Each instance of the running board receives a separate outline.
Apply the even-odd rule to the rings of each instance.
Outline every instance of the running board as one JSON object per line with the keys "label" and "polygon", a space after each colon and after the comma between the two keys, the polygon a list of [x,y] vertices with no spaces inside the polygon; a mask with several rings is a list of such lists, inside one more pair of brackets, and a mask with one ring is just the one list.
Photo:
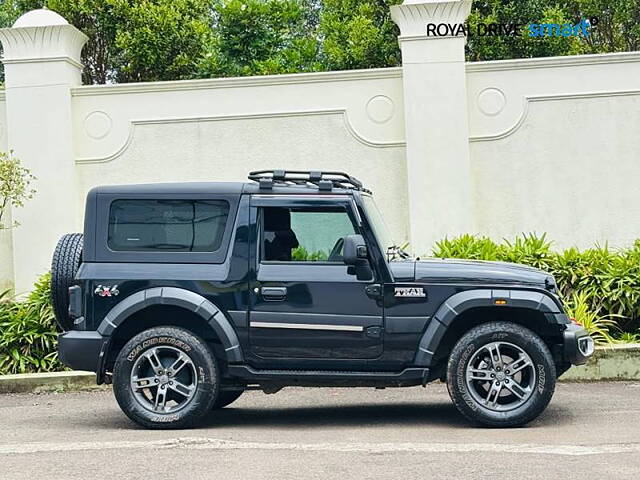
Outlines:
{"label": "running board", "polygon": [[429,379],[429,368],[407,368],[399,372],[363,371],[302,370],[287,370],[271,369],[265,370],[255,369],[246,365],[228,365],[228,375],[242,379],[250,383],[287,385],[288,386],[365,386],[384,387],[425,385]]}

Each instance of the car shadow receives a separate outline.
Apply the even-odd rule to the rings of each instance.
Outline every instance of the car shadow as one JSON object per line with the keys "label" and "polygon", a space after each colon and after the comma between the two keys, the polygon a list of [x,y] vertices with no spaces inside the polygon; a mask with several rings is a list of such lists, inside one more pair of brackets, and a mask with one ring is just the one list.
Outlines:
{"label": "car shadow", "polygon": [[[201,423],[201,427],[240,427],[247,426],[273,428],[318,428],[356,426],[378,427],[395,426],[400,427],[405,425],[429,427],[470,428],[477,427],[463,417],[450,402],[442,403],[404,403],[343,405],[335,406],[275,407],[262,409],[235,407],[231,406],[212,412]],[[550,406],[539,418],[529,424],[529,428],[564,424],[570,418],[562,406]]]}
{"label": "car shadow", "polygon": [[[233,405],[210,413],[195,426],[193,430],[212,428],[259,428],[304,429],[340,427],[389,427],[418,426],[428,428],[470,429],[483,427],[473,424],[465,419],[450,402],[438,402],[426,403],[416,402],[334,405],[302,406],[243,407],[240,401],[237,406]],[[552,403],[539,418],[523,428],[556,428],[576,422],[576,418],[571,409],[558,403]],[[115,407],[112,414],[95,416],[90,419],[74,417],[80,427],[112,429],[144,429],[132,422]]]}
{"label": "car shadow", "polygon": [[211,413],[202,422],[202,427],[241,426],[291,428],[308,428],[333,426],[338,427],[364,425],[370,426],[433,425],[464,426],[468,425],[451,404],[441,403],[432,404],[414,403],[366,404],[330,406],[323,405],[298,407],[243,408],[230,406]]}

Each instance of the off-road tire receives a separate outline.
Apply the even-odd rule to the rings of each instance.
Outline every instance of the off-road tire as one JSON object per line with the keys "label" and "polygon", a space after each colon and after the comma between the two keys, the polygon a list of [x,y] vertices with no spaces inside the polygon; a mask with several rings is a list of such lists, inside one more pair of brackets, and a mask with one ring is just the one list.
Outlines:
{"label": "off-road tire", "polygon": [[[447,368],[447,385],[450,396],[457,409],[468,419],[474,423],[491,427],[515,427],[524,425],[536,418],[544,411],[551,399],[554,392],[556,380],[556,371],[554,361],[549,349],[539,336],[527,328],[511,322],[498,321],[482,324],[473,328],[456,343],[449,357]],[[533,392],[526,402],[512,410],[499,412],[490,410],[475,400],[468,387],[465,375],[468,365],[476,351],[495,341],[510,343],[522,349],[531,358],[536,376]]]}
{"label": "off-road tire", "polygon": [[[138,334],[127,343],[118,354],[113,373],[113,388],[116,399],[123,412],[132,420],[143,427],[151,429],[174,429],[187,428],[194,425],[211,411],[219,389],[219,370],[217,362],[211,350],[203,340],[188,330],[178,327],[167,326],[151,328]],[[153,348],[163,346],[172,347],[187,355],[195,367],[197,374],[197,384],[194,395],[184,407],[173,413],[162,413],[154,412],[144,407],[135,396],[131,383],[132,370],[137,359],[147,351]]]}
{"label": "off-road tire", "polygon": [[226,407],[238,399],[242,394],[244,390],[220,390],[218,395],[213,405],[212,409],[215,410]]}
{"label": "off-road tire", "polygon": [[80,266],[82,258],[83,240],[83,235],[79,233],[64,234],[58,242],[54,251],[51,267],[51,297],[53,310],[58,328],[62,331],[67,331],[72,329],[74,320],[69,315],[69,287],[73,286],[75,282],[75,276]]}

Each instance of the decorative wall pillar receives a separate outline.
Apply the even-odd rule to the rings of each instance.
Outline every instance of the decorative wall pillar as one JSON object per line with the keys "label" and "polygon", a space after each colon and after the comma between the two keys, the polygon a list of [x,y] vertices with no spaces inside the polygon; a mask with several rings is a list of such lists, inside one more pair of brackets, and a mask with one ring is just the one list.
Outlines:
{"label": "decorative wall pillar", "polygon": [[52,251],[61,234],[80,230],[81,225],[77,219],[78,201],[72,139],[71,88],[81,84],[80,52],[88,37],[55,12],[43,9],[28,12],[19,18],[11,28],[0,29],[0,39],[4,50],[5,84],[8,145],[37,178],[35,185],[38,194],[22,208],[13,210],[12,215],[21,225],[12,230],[14,283],[16,292],[28,292],[32,287],[35,279],[50,268]]}
{"label": "decorative wall pillar", "polygon": [[428,253],[434,242],[444,237],[473,231],[470,162],[469,158],[467,101],[464,46],[466,40],[464,36],[436,36],[432,30],[428,34],[428,24],[457,24],[465,22],[471,10],[471,0],[405,0],[403,4],[391,7],[391,16],[401,30],[399,41],[402,50],[408,185],[410,217],[411,250],[418,254]]}

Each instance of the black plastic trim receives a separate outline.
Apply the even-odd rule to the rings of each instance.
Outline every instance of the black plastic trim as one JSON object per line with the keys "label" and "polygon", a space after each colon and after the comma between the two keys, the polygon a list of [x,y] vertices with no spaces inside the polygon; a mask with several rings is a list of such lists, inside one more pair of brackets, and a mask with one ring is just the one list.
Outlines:
{"label": "black plastic trim", "polygon": [[239,363],[243,361],[243,357],[239,341],[235,331],[226,316],[210,301],[198,294],[188,290],[172,287],[158,287],[140,291],[131,295],[113,307],[101,322],[97,332],[104,336],[111,336],[115,329],[131,315],[151,305],[170,305],[185,308],[199,315],[212,327],[222,344],[229,363]]}
{"label": "black plastic trim", "polygon": [[564,356],[567,361],[574,365],[581,365],[587,362],[591,355],[586,356],[580,351],[579,342],[586,337],[589,337],[588,333],[582,326],[572,324],[567,326],[563,334],[564,344]]}
{"label": "black plastic trim", "polygon": [[[548,321],[551,317],[558,323],[567,323],[562,320],[567,316],[558,314],[562,314],[558,305],[549,295],[538,291],[491,289],[474,289],[458,293],[447,299],[438,309],[429,323],[425,332],[421,339],[414,361],[414,365],[427,367],[432,366],[433,357],[447,329],[457,316],[469,309],[477,307],[488,307],[505,308],[509,307],[524,308],[543,312]],[[496,305],[495,300],[505,300],[505,305]]]}
{"label": "black plastic trim", "polygon": [[82,370],[94,372],[98,372],[98,360],[103,346],[107,339],[95,331],[77,331],[69,331],[58,336],[58,355],[61,362],[65,365],[75,370]]}
{"label": "black plastic trim", "polygon": [[429,368],[407,368],[399,372],[361,371],[300,370],[259,370],[246,365],[233,365],[228,368],[228,374],[250,382],[263,383],[269,383],[281,385],[318,386],[408,386],[425,384],[429,378]]}
{"label": "black plastic trim", "polygon": [[420,333],[424,331],[426,325],[429,320],[429,316],[417,317],[416,317],[385,316],[385,332],[391,334]]}
{"label": "black plastic trim", "polygon": [[78,318],[82,316],[82,301],[83,299],[81,286],[75,285],[68,288],[69,295],[69,308],[68,312],[70,317],[74,319]]}

